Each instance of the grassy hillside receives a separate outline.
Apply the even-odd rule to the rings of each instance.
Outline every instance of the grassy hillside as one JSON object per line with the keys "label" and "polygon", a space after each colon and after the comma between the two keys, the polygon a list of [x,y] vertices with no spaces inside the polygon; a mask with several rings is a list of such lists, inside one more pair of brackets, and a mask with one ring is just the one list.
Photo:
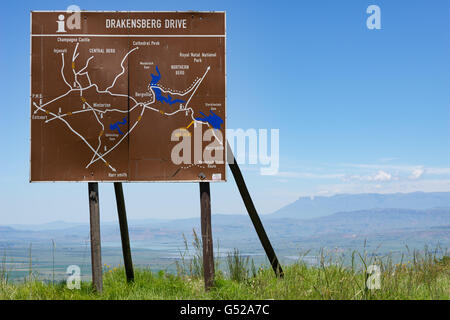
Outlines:
{"label": "grassy hillside", "polygon": [[[89,282],[82,282],[81,290],[69,290],[64,283],[45,283],[35,280],[31,277],[23,283],[9,283],[4,280],[0,285],[0,299],[443,299],[448,300],[450,296],[450,260],[449,256],[438,259],[426,256],[402,264],[392,265],[389,260],[377,262],[381,269],[381,290],[365,290],[365,282],[366,274],[355,267],[348,267],[323,259],[319,267],[309,267],[301,263],[285,267],[285,279],[277,279],[270,269],[245,268],[246,260],[236,255],[228,258],[228,268],[226,272],[217,271],[215,288],[208,292],[204,290],[201,276],[200,261],[190,261],[188,265],[181,266],[177,275],[160,272],[156,274],[148,270],[141,269],[135,271],[135,283],[126,284],[124,269],[105,266],[104,279],[104,291],[101,295],[93,292]],[[355,261],[360,258],[364,265],[366,259],[355,254]]]}

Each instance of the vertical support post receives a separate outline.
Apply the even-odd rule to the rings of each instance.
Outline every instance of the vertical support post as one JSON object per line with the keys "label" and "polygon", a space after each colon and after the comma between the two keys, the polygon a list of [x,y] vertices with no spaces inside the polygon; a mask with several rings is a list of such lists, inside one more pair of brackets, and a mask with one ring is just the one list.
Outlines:
{"label": "vertical support post", "polygon": [[278,277],[283,277],[284,273],[264,228],[245,183],[244,179],[228,142],[227,143],[227,153],[228,163],[242,198],[248,213],[259,238],[273,269],[275,273]]}
{"label": "vertical support post", "polygon": [[88,185],[89,198],[90,220],[90,230],[91,252],[92,276],[92,281],[94,289],[99,293],[103,292],[102,291],[102,273],[101,250],[100,225],[99,204],[99,199],[98,182],[89,182]]}
{"label": "vertical support post", "polygon": [[124,196],[122,184],[121,182],[114,182],[114,186],[117,206],[119,222],[121,238],[123,255],[124,263],[126,274],[127,282],[134,282],[134,274],[130,244],[128,228]]}
{"label": "vertical support post", "polygon": [[210,190],[210,186],[209,182],[200,182],[200,194],[201,216],[201,229],[203,249],[203,266],[204,272],[205,290],[209,290],[214,284],[214,268],[213,245],[212,237],[211,218],[211,209]]}

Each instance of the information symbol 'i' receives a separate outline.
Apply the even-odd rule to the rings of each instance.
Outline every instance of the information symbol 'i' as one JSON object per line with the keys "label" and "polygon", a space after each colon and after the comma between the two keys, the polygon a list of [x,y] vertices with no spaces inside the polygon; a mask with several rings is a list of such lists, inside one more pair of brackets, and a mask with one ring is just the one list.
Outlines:
{"label": "information symbol 'i'", "polygon": [[58,17],[58,19],[57,23],[58,27],[57,31],[58,33],[62,33],[66,32],[65,27],[65,16],[62,14],[61,13]]}

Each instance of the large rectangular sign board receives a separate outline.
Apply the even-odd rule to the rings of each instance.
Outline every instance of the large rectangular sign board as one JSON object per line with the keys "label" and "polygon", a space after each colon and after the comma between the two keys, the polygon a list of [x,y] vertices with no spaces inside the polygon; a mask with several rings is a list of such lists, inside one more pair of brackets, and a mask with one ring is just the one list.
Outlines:
{"label": "large rectangular sign board", "polygon": [[226,147],[225,126],[226,122],[225,95],[226,76],[225,71],[225,12],[80,12],[32,11],[31,16],[31,158],[30,181],[226,181]]}

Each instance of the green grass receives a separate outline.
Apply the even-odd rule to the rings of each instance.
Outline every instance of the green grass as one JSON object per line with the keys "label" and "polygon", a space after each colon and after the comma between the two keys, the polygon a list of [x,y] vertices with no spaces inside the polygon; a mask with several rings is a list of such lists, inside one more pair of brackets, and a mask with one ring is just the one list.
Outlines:
{"label": "green grass", "polygon": [[[415,255],[413,261],[395,265],[388,260],[375,262],[381,267],[381,289],[377,290],[364,289],[366,276],[364,266],[366,260],[355,254],[355,258],[362,262],[363,268],[358,271],[356,267],[344,267],[341,263],[323,260],[319,267],[309,267],[301,262],[285,267],[285,278],[277,279],[271,269],[260,268],[252,272],[242,271],[246,274],[236,275],[236,268],[230,260],[232,272],[216,271],[215,288],[205,292],[201,277],[188,275],[181,273],[177,275],[160,272],[156,273],[143,269],[135,270],[135,283],[126,284],[124,268],[104,268],[104,291],[101,295],[93,291],[89,282],[82,282],[80,290],[69,290],[63,282],[54,284],[41,282],[31,277],[22,283],[10,283],[5,280],[0,283],[0,299],[169,299],[326,299],[450,299],[450,259],[447,255],[440,259],[429,256]],[[235,258],[242,267],[243,261]]]}

